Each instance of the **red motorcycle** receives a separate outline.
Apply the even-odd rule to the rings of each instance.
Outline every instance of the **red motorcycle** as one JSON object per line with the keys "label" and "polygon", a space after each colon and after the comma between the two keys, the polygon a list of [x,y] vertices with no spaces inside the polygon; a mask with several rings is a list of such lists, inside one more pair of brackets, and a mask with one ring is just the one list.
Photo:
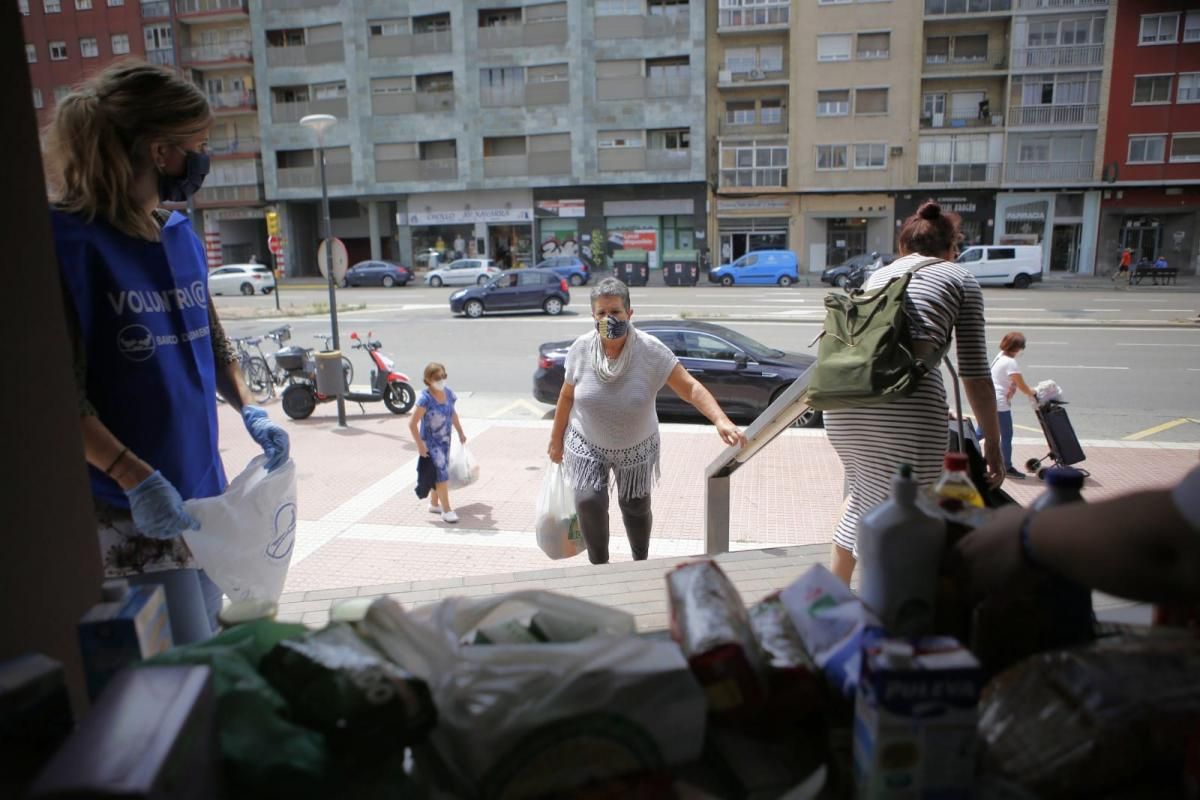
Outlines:
{"label": "red motorcycle", "polygon": [[[407,376],[394,370],[394,362],[381,352],[381,342],[372,339],[369,331],[367,341],[361,340],[357,333],[351,333],[352,348],[366,350],[377,368],[371,370],[371,383],[368,391],[356,391],[356,387],[348,386],[344,398],[348,401],[362,403],[382,401],[393,414],[405,414],[412,409],[416,401],[416,394]],[[318,404],[336,400],[336,395],[325,395],[318,392],[316,382],[316,363],[312,351],[308,349],[305,353],[305,367],[303,377],[294,378],[284,391],[281,399],[284,412],[289,417],[297,420],[309,418]]]}

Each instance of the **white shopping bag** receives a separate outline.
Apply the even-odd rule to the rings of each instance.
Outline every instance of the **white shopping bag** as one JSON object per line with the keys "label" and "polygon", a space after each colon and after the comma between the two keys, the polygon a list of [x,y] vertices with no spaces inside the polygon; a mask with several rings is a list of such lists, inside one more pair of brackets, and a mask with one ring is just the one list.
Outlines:
{"label": "white shopping bag", "polygon": [[[572,788],[613,776],[691,762],[701,755],[707,709],[705,698],[676,642],[636,636],[632,615],[583,600],[535,589],[487,598],[451,598],[407,612],[386,596],[372,604],[360,628],[389,658],[428,683],[439,717],[427,748],[417,748],[418,763],[437,758],[439,780],[463,782],[440,787],[454,797],[532,797],[568,795]],[[511,644],[467,644],[462,641],[474,631],[512,619],[525,620],[532,613],[566,619],[591,629],[591,635],[578,640]]]}
{"label": "white shopping bag", "polygon": [[447,465],[448,477],[448,488],[453,489],[460,489],[472,484],[478,480],[480,473],[480,467],[467,447],[456,439],[452,439]]}
{"label": "white shopping bag", "polygon": [[555,560],[573,557],[587,549],[583,539],[573,498],[573,493],[560,464],[552,463],[547,471],[538,496],[535,515],[535,528],[538,545],[546,555]]}
{"label": "white shopping bag", "polygon": [[296,467],[291,458],[273,472],[266,471],[267,456],[261,455],[252,459],[242,473],[235,477],[221,496],[186,501],[184,507],[201,525],[200,531],[186,531],[184,537],[198,564],[232,601],[263,600],[277,602],[282,592],[294,548],[297,524],[296,485]]}

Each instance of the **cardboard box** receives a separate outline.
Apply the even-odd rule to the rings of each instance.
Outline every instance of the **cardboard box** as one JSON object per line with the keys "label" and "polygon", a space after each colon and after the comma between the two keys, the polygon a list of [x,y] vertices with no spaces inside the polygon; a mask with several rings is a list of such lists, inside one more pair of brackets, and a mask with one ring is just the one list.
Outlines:
{"label": "cardboard box", "polygon": [[89,695],[94,701],[116,673],[126,666],[149,658],[170,648],[173,642],[164,590],[158,585],[127,586],[122,580],[104,584],[104,601],[92,607],[81,620],[78,629]]}
{"label": "cardboard box", "polygon": [[858,798],[926,798],[944,800],[969,797],[974,780],[977,708],[984,677],[977,659],[956,640],[945,637],[928,637],[911,642],[885,638],[864,649],[856,706],[854,733],[854,769]]}

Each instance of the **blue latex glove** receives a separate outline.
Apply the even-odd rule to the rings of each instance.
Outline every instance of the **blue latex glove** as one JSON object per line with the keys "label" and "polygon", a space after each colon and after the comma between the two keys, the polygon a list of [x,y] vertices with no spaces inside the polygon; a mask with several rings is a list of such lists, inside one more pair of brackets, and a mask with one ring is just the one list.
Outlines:
{"label": "blue latex glove", "polygon": [[267,466],[268,471],[272,471],[287,462],[290,450],[290,440],[287,432],[270,420],[266,411],[258,406],[249,405],[242,408],[242,416],[247,429],[254,441],[262,447],[269,460]]}
{"label": "blue latex glove", "polygon": [[150,538],[161,539],[175,538],[186,530],[200,530],[200,524],[183,509],[183,501],[178,491],[158,470],[126,493],[130,503],[132,522],[139,533]]}

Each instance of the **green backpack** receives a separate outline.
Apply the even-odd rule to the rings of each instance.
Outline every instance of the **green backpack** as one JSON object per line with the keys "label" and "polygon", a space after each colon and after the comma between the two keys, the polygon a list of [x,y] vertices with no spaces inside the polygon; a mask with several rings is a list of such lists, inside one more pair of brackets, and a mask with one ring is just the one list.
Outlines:
{"label": "green backpack", "polygon": [[824,411],[879,405],[912,393],[921,378],[938,364],[946,348],[936,349],[932,342],[913,339],[905,306],[906,291],[915,271],[943,260],[931,257],[918,263],[873,293],[831,293],[825,297],[826,317],[807,394],[809,406]]}

